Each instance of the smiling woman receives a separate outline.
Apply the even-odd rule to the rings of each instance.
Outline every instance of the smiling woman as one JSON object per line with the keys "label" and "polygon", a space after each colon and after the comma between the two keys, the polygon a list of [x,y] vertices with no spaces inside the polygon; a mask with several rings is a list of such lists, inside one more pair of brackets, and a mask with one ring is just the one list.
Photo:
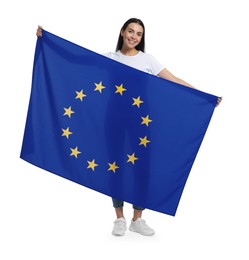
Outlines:
{"label": "smiling woman", "polygon": [[[187,87],[194,88],[193,86],[181,79],[175,76],[170,72],[159,62],[155,59],[152,55],[145,53],[145,28],[144,23],[139,19],[135,18],[131,18],[125,22],[120,31],[116,48],[116,52],[110,52],[105,54],[105,56],[132,67],[159,77],[178,83]],[[133,205],[134,211],[134,215],[131,221],[130,230],[137,232],[143,235],[152,235],[156,232],[148,226],[141,217],[144,209],[138,206]],[[115,209],[117,218],[115,222],[112,234],[117,235],[124,235],[127,228],[126,223],[123,212],[123,201],[113,198],[113,205]],[[217,105],[221,102],[221,98],[217,100]]]}

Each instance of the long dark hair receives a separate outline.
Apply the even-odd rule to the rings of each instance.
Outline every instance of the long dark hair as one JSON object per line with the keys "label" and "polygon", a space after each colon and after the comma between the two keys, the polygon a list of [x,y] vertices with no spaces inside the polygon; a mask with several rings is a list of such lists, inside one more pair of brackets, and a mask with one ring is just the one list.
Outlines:
{"label": "long dark hair", "polygon": [[121,35],[121,31],[125,30],[130,23],[136,23],[142,26],[143,28],[143,34],[140,42],[135,48],[143,52],[145,51],[145,27],[143,23],[140,19],[136,18],[131,18],[125,22],[120,31],[120,32],[116,48],[116,51],[121,50],[121,49],[123,45],[123,37]]}

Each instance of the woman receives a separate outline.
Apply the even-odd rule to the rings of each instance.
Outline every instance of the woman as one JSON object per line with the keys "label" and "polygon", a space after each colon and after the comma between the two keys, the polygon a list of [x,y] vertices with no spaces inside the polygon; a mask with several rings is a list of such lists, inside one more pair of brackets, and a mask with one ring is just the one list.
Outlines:
{"label": "woman", "polygon": [[[145,48],[145,28],[143,22],[139,19],[135,18],[131,18],[125,22],[120,31],[120,32],[116,49],[116,52],[111,52],[104,54],[106,56],[112,59],[132,67],[168,80],[184,85],[184,86],[194,88],[190,84],[179,78],[175,76],[170,72],[162,65],[151,55],[144,52]],[[155,233],[153,229],[149,227],[146,223],[142,218],[142,213],[144,209],[138,206],[133,205],[134,212],[129,229],[131,231],[137,232],[143,235],[149,236]],[[126,222],[123,211],[124,202],[114,198],[112,198],[113,202],[113,207],[115,208],[116,218],[112,232],[113,235],[121,236],[124,235],[127,229]],[[42,36],[42,27],[39,26],[37,30],[37,36],[40,37]],[[217,102],[217,107],[223,99],[219,98]]]}
{"label": "woman", "polygon": [[[152,56],[148,54],[144,53],[145,47],[145,28],[143,23],[140,19],[132,18],[127,20],[122,27],[120,32],[116,49],[116,52],[112,53],[107,53],[106,56],[110,58],[135,68],[174,82],[193,88],[190,84],[179,78],[175,76],[171,73],[165,68]],[[152,235],[155,233],[154,230],[149,227],[142,218],[142,214],[143,208],[133,205],[134,210],[134,214],[129,230],[137,232],[143,235]],[[126,229],[126,223],[123,212],[123,201],[118,200],[113,197],[113,205],[115,209],[117,218],[114,223],[114,227],[112,233],[115,235],[124,235]],[[221,101],[221,99],[218,99],[217,106]]]}

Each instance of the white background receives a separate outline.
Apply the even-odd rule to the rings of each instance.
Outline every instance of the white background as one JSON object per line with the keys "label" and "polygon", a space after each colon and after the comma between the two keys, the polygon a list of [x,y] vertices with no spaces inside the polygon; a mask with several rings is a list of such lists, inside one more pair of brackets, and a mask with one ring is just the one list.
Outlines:
{"label": "white background", "polygon": [[[215,0],[203,1],[199,0],[109,1],[96,0],[86,1],[11,0],[0,2],[0,45],[1,82],[0,172],[0,259],[40,259],[135,259],[135,258],[180,260],[185,259],[197,260],[214,259],[249,259],[248,246],[248,221],[249,217],[248,202],[249,197],[248,180],[249,168],[248,135],[249,131],[248,116],[248,70],[249,50],[248,29],[249,19],[247,1],[239,0]],[[48,31],[99,53],[114,51],[120,29],[124,22],[131,17],[138,17],[144,21],[146,29],[146,52],[154,55],[172,73],[206,92],[223,97],[223,103],[216,109],[183,193],[176,216],[174,217],[148,210],[144,210],[144,217],[148,224],[156,230],[156,236],[146,237],[128,231],[124,237],[113,237],[111,233],[115,216],[110,197],[106,196],[32,166],[19,158],[30,93],[34,51],[36,42],[36,29],[39,24]],[[128,224],[132,216],[131,204],[125,204],[125,211]]]}

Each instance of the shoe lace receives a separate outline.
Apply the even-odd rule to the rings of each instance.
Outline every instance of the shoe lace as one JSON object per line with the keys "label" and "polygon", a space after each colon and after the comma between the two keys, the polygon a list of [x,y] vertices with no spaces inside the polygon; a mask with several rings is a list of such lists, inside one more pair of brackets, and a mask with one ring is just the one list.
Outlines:
{"label": "shoe lace", "polygon": [[114,222],[116,226],[120,227],[125,226],[125,222],[122,220],[115,220]]}

